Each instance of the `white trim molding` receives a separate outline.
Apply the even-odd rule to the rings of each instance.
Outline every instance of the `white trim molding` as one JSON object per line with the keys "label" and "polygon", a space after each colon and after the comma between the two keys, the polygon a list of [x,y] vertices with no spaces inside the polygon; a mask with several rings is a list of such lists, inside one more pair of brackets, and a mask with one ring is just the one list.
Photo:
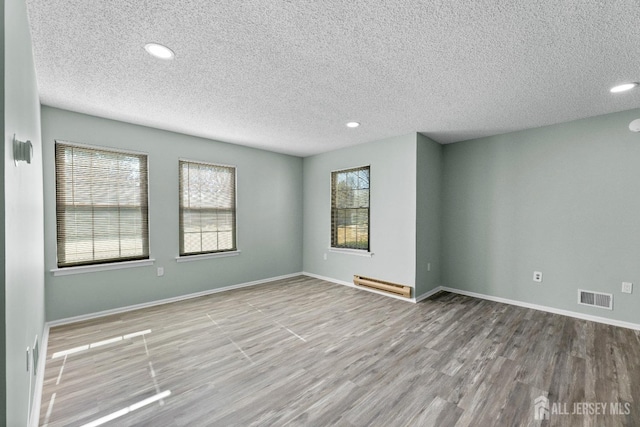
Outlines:
{"label": "white trim molding", "polygon": [[60,268],[55,268],[49,271],[55,276],[62,276],[80,274],[103,271],[149,266],[154,265],[155,259],[147,259],[145,260],[128,261],[109,263]]}
{"label": "white trim molding", "polygon": [[443,287],[439,286],[427,292],[415,297],[415,302],[417,303],[430,297],[442,291],[442,288]]}
{"label": "white trim molding", "polygon": [[329,252],[336,253],[366,257],[372,257],[375,253],[364,250],[354,249],[341,248],[329,247],[328,250]]}
{"label": "white trim molding", "polygon": [[180,301],[199,297],[230,290],[270,283],[276,281],[304,275],[303,273],[299,272],[285,275],[274,277],[218,288],[211,289],[199,292],[158,300],[107,310],[50,321],[47,323],[49,327],[64,325],[97,318],[136,310]]}
{"label": "white trim molding", "polygon": [[355,286],[353,283],[332,278],[315,274],[314,273],[304,272],[303,270],[302,274],[306,276],[322,280],[341,285],[355,288]]}
{"label": "white trim molding", "polygon": [[204,254],[192,255],[188,255],[178,256],[175,258],[177,263],[196,261],[206,259],[219,258],[230,257],[240,255],[241,251],[239,250],[233,250],[235,251],[230,251],[210,253]]}
{"label": "white trim molding", "polygon": [[47,356],[49,332],[51,327],[69,324],[101,317],[140,309],[194,298],[230,290],[270,283],[275,281],[302,276],[306,276],[349,287],[412,303],[417,303],[443,291],[475,298],[522,307],[599,323],[636,330],[640,330],[640,324],[616,320],[529,303],[443,286],[439,286],[419,296],[409,299],[377,291],[373,289],[358,287],[352,283],[303,271],[280,276],[243,283],[155,301],[87,314],[73,317],[56,320],[45,323],[40,344],[40,355],[38,363],[33,403],[29,417],[29,427],[36,427],[39,422],[46,360]]}
{"label": "white trim molding", "polygon": [[417,303],[426,299],[442,291],[458,294],[480,299],[522,307],[550,313],[557,314],[579,319],[636,330],[640,330],[640,324],[623,321],[597,316],[561,309],[494,296],[443,286],[439,286],[419,296],[409,299],[381,292],[371,289],[356,286],[352,283],[307,272],[302,272],[303,275],[350,287],[409,302]]}
{"label": "white trim molding", "polygon": [[491,301],[508,304],[550,313],[562,315],[579,319],[636,330],[640,330],[640,324],[612,319],[561,309],[530,303],[493,296],[442,286],[439,289],[439,290]]}

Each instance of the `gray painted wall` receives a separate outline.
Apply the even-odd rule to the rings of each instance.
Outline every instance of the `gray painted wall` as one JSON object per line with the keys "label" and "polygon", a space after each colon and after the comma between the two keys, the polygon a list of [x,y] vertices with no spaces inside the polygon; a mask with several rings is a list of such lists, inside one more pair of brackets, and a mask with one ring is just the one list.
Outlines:
{"label": "gray painted wall", "polygon": [[[35,376],[26,370],[25,353],[27,347],[32,347],[36,336],[41,340],[44,323],[44,291],[42,153],[40,134],[40,110],[25,2],[21,0],[6,0],[4,4],[4,73],[4,176],[5,270],[4,274],[6,345],[6,424],[10,426],[26,426],[35,386]],[[13,161],[12,139],[14,132],[20,140],[32,140],[34,154],[31,164],[21,162],[16,166]]]}
{"label": "gray painted wall", "polygon": [[[304,158],[304,190],[303,194],[304,214],[304,271],[339,280],[351,282],[354,274],[364,275],[411,286],[415,284],[416,203],[416,133],[364,144]],[[332,171],[370,164],[371,182],[370,205],[370,249],[374,254],[371,258],[341,253],[330,252],[330,175]]]}
{"label": "gray painted wall", "polygon": [[416,228],[416,296],[418,297],[440,286],[441,282],[441,214],[443,151],[442,146],[422,134],[417,134],[417,159]]}
{"label": "gray painted wall", "polygon": [[[54,320],[157,300],[299,272],[302,268],[302,158],[294,157],[100,118],[42,106],[42,125],[44,152],[44,178],[46,293],[47,320]],[[87,144],[148,152],[149,164],[150,257],[156,259],[155,266],[54,277],[50,272],[56,265],[55,189],[54,139]],[[178,158],[233,165],[237,166],[237,219],[239,256],[203,260],[177,264],[175,258],[178,254]],[[164,267],[165,275],[157,278],[156,267]]]}
{"label": "gray painted wall", "polygon": [[[629,121],[640,117],[639,109],[572,122],[448,145],[444,147],[444,199],[443,284],[456,288],[536,304],[636,323],[640,323],[640,246],[638,242],[640,231],[640,135],[628,131]],[[576,304],[578,288],[614,294],[614,311],[609,311]],[[632,295],[620,293],[622,281],[634,282],[635,288]],[[543,271],[543,282],[539,284],[532,281],[533,270]]]}

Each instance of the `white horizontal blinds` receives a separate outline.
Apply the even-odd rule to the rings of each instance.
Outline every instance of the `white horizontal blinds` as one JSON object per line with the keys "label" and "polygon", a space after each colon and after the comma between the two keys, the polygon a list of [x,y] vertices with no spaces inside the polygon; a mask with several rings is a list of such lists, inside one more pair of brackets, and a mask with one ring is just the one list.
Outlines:
{"label": "white horizontal blinds", "polygon": [[147,155],[135,154],[73,145],[57,142],[55,151],[56,163],[56,197],[58,266],[62,267],[144,259],[149,259],[148,214],[148,184]]}
{"label": "white horizontal blinds", "polygon": [[370,189],[370,170],[368,166],[332,172],[332,182],[331,201],[332,205],[331,220],[331,247],[342,248],[369,250],[369,211]]}
{"label": "white horizontal blinds", "polygon": [[180,161],[179,191],[180,195],[179,210],[180,255],[189,255],[220,252],[236,250],[236,192],[235,188],[236,176],[235,167],[185,161]]}

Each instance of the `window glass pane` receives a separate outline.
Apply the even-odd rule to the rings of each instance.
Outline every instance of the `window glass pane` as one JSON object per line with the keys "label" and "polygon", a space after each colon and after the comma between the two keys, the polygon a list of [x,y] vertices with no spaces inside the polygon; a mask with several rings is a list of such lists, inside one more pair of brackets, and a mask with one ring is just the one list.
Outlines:
{"label": "window glass pane", "polygon": [[358,180],[358,172],[356,171],[346,172],[346,181],[349,188],[352,189],[357,188]]}
{"label": "window glass pane", "polygon": [[125,238],[121,240],[121,246],[120,251],[126,256],[132,256],[138,253],[142,250],[143,244],[143,240],[133,235]]}
{"label": "window glass pane", "polygon": [[234,227],[234,213],[227,211],[219,211],[218,213],[217,230],[219,231],[232,232]]}
{"label": "window glass pane", "polygon": [[219,249],[222,250],[229,250],[233,249],[233,232],[231,231],[222,231],[218,233],[218,239]]}
{"label": "window glass pane", "polygon": [[340,209],[338,212],[338,225],[344,229],[344,228],[347,224],[347,211],[344,209]]}
{"label": "window glass pane", "polygon": [[217,215],[215,211],[210,210],[206,210],[202,209],[200,213],[201,222],[200,223],[200,231],[204,233],[205,232],[211,232],[216,231],[217,227]]}
{"label": "window glass pane", "polygon": [[361,228],[364,227],[368,227],[368,210],[366,209],[357,209],[354,216],[356,225]]}
{"label": "window glass pane", "polygon": [[182,215],[183,213],[183,228],[184,232],[198,232],[200,229],[200,213],[196,211],[189,209],[184,209]]}
{"label": "window glass pane", "polygon": [[[180,228],[181,242],[180,255],[186,255],[231,250],[235,250],[235,167],[184,161],[180,161]],[[188,235],[198,235],[200,243],[195,244],[195,237]]]}
{"label": "window glass pane", "polygon": [[76,265],[149,258],[148,238],[147,155],[126,153],[116,151],[80,146],[56,141],[56,199],[58,250],[58,267],[66,267]]}
{"label": "window glass pane", "polygon": [[345,225],[343,225],[338,227],[337,236],[338,237],[337,242],[339,246],[343,246],[345,245],[347,240],[346,233],[347,229]]}
{"label": "window glass pane", "polygon": [[184,248],[185,252],[202,252],[201,239],[201,233],[184,233]]}
{"label": "window glass pane", "polygon": [[349,206],[351,197],[352,194],[350,189],[346,188],[343,183],[343,188],[339,187],[337,191],[336,200],[336,207],[339,208],[343,208]]}
{"label": "window glass pane", "polygon": [[218,245],[217,232],[202,232],[202,247],[201,252],[214,251],[218,250]]}
{"label": "window glass pane", "polygon": [[332,205],[331,222],[331,246],[336,247],[369,250],[369,215],[370,185],[370,171],[369,166],[333,172],[331,194]]}

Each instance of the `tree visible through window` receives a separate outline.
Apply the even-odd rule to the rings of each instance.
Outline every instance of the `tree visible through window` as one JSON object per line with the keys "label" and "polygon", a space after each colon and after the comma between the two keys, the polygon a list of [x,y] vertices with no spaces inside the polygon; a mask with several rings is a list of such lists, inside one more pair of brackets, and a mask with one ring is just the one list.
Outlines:
{"label": "tree visible through window", "polygon": [[57,142],[55,151],[56,181],[57,251],[58,267],[65,267],[145,259],[149,259],[148,213],[147,156],[142,154],[122,152]]}
{"label": "tree visible through window", "polygon": [[331,195],[331,246],[337,248],[369,250],[369,224],[370,174],[370,166],[355,168],[332,172]]}
{"label": "tree visible through window", "polygon": [[180,245],[180,256],[230,251],[236,250],[236,218],[235,167],[186,161],[179,161],[179,171],[180,217],[179,221]]}

